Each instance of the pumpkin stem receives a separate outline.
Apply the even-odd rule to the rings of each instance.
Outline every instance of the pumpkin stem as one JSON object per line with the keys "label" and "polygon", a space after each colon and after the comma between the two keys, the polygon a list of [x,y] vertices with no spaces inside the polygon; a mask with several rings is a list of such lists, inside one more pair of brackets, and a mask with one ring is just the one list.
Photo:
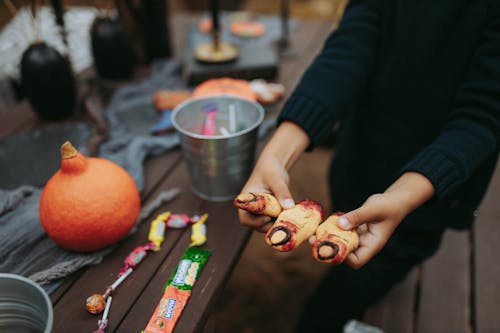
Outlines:
{"label": "pumpkin stem", "polygon": [[77,174],[83,172],[87,167],[87,161],[86,157],[79,153],[77,149],[67,140],[61,147],[61,158],[62,156],[61,165],[61,171],[65,173],[72,173]]}
{"label": "pumpkin stem", "polygon": [[61,156],[63,160],[66,159],[72,158],[76,156],[78,152],[76,148],[72,145],[70,141],[66,141],[61,147]]}

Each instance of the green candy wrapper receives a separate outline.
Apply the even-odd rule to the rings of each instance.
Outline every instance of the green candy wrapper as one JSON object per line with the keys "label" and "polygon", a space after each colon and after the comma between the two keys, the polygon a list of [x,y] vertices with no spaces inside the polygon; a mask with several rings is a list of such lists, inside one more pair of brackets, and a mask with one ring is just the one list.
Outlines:
{"label": "green candy wrapper", "polygon": [[165,288],[167,288],[170,284],[181,290],[191,290],[205,263],[208,259],[211,254],[211,251],[201,249],[193,247],[189,247],[184,254],[179,263],[174,273],[170,278]]}
{"label": "green candy wrapper", "polygon": [[191,291],[204,265],[211,254],[211,251],[191,247],[188,248],[179,262],[174,273],[170,278],[165,288],[163,296],[150,319],[146,328],[141,332],[150,333],[168,333],[172,332],[191,294]]}

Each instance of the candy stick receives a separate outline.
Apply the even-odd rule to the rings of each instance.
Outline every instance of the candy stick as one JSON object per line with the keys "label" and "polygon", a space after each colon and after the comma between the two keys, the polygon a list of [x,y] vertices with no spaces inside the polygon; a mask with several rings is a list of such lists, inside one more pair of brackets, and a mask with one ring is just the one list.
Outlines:
{"label": "candy stick", "polygon": [[133,268],[129,267],[123,274],[122,273],[119,277],[112,285],[108,287],[103,295],[103,298],[106,299],[128,276],[132,273],[133,269]]}
{"label": "candy stick", "polygon": [[233,133],[236,131],[236,127],[235,110],[235,106],[234,104],[230,104],[229,107],[229,130],[232,134]]}
{"label": "candy stick", "polygon": [[202,135],[211,136],[215,135],[216,129],[216,117],[218,110],[218,109],[217,105],[213,104],[208,104],[202,107],[202,109],[205,113],[205,117],[204,122],[202,128]]}
{"label": "candy stick", "polygon": [[230,136],[230,132],[224,127],[220,127],[219,130],[220,131],[222,135],[226,136]]}
{"label": "candy stick", "polygon": [[110,295],[107,300],[103,315],[102,319],[98,321],[98,329],[93,332],[94,333],[105,333],[104,329],[106,328],[108,323],[108,318],[107,320],[108,315],[112,300],[112,298]]}

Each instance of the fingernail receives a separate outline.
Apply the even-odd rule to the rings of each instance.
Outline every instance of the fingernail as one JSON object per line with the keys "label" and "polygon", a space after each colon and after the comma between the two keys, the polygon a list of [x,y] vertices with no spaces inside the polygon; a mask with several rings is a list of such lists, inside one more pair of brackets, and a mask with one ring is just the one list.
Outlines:
{"label": "fingernail", "polygon": [[265,216],[262,218],[262,222],[265,224],[271,222],[271,219],[273,219],[269,216]]}
{"label": "fingernail", "polygon": [[342,228],[347,229],[351,229],[352,227],[351,223],[349,221],[346,217],[342,216],[338,218],[338,223]]}
{"label": "fingernail", "polygon": [[283,199],[281,200],[280,201],[280,202],[283,208],[288,209],[294,207],[295,203],[294,203],[293,199]]}

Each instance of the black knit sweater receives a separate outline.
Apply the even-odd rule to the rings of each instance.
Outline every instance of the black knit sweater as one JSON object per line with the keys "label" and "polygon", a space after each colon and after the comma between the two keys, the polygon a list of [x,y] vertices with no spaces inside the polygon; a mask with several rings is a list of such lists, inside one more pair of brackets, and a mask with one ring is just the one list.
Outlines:
{"label": "black knit sweater", "polygon": [[331,170],[331,180],[333,203],[336,209],[350,210],[360,205],[371,194],[383,191],[405,171],[416,171],[426,176],[434,184],[436,196],[417,211],[427,222],[417,221],[418,225],[431,228],[449,225],[463,228],[471,224],[473,214],[484,194],[498,158],[500,124],[500,1],[490,0],[401,0],[361,1],[351,0],[339,27],[327,40],[322,51],[307,70],[280,115],[280,121],[290,120],[300,125],[308,134],[311,140],[311,149],[326,139],[337,121],[341,124],[338,146]]}

